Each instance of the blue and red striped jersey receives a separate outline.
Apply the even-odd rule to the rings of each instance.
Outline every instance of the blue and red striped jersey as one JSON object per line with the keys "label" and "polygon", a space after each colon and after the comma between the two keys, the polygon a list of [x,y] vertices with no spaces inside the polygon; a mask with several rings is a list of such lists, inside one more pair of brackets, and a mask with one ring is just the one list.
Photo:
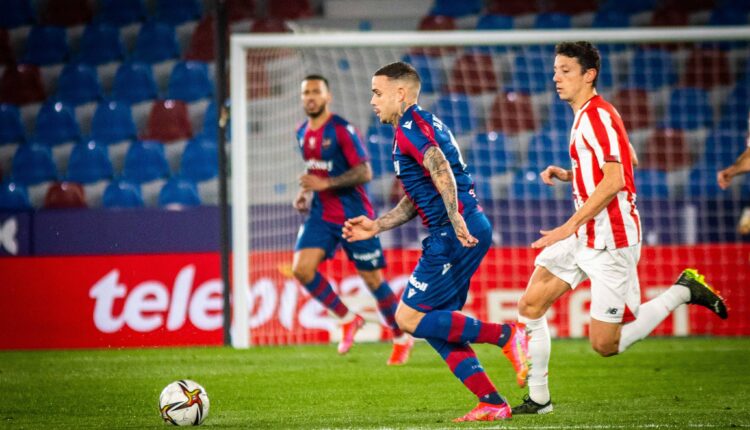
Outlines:
{"label": "blue and red striped jersey", "polygon": [[[324,125],[317,129],[311,130],[308,119],[297,128],[297,139],[299,147],[306,165],[307,173],[322,177],[335,177],[370,159],[361,141],[355,128],[340,116],[333,114]],[[362,215],[374,218],[374,211],[364,185],[352,187],[328,190],[314,193],[310,215],[320,217],[325,221],[342,225],[346,219]]]}
{"label": "blue and red striped jersey", "polygon": [[454,136],[447,126],[435,116],[416,105],[412,105],[405,112],[396,128],[393,149],[393,157],[394,169],[406,194],[411,200],[422,219],[424,225],[429,228],[442,226],[450,222],[441,196],[435,187],[428,171],[423,165],[424,153],[432,146],[440,147],[450,165],[456,181],[459,211],[464,217],[481,208],[475,194],[473,181],[467,170]]}

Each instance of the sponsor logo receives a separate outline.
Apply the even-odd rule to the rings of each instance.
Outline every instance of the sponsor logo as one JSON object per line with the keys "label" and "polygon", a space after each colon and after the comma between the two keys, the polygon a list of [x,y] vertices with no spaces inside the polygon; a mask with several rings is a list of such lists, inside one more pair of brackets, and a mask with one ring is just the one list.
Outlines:
{"label": "sponsor logo", "polygon": [[408,283],[417,289],[424,292],[428,287],[428,283],[419,281],[416,279],[414,275],[411,275],[409,279]]}
{"label": "sponsor logo", "polygon": [[407,294],[407,298],[411,298],[412,297],[416,294],[416,290],[412,288],[409,288]]}
{"label": "sponsor logo", "polygon": [[450,270],[452,266],[451,263],[446,263],[443,265],[442,274],[443,275],[444,275]]}
{"label": "sponsor logo", "polygon": [[353,253],[352,255],[355,260],[362,261],[369,261],[374,267],[377,263],[382,254],[380,249],[374,251],[366,253]]}
{"label": "sponsor logo", "polygon": [[314,159],[310,159],[305,162],[307,170],[322,170],[330,172],[333,168],[333,161],[327,161]]}
{"label": "sponsor logo", "polygon": [[16,236],[18,228],[18,226],[16,218],[9,218],[0,227],[0,250],[5,249],[10,254],[15,256],[18,252],[18,244]]}
{"label": "sponsor logo", "polygon": [[618,313],[618,309],[616,308],[608,308],[605,312],[606,314],[613,315],[617,315]]}

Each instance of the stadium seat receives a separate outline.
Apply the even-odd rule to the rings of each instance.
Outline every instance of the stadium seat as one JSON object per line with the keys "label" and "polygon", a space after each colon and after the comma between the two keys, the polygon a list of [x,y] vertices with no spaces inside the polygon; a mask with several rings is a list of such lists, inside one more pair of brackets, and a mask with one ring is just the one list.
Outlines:
{"label": "stadium seat", "polygon": [[98,106],[93,118],[91,130],[91,137],[96,140],[106,143],[113,143],[118,141],[135,139],[137,135],[136,128],[132,117],[130,108],[128,104],[124,102],[112,101],[102,101]]}
{"label": "stadium seat", "polygon": [[151,21],[142,25],[137,37],[134,50],[131,59],[134,61],[146,62],[152,64],[180,57],[180,53],[174,27],[168,24],[155,21]]}
{"label": "stadium seat", "polygon": [[201,13],[201,4],[196,0],[158,0],[156,7],[156,18],[158,21],[165,22],[172,25],[179,25],[189,21],[199,20]]}
{"label": "stadium seat", "polygon": [[367,146],[374,177],[378,177],[386,173],[390,173],[392,169],[390,166],[392,162],[392,149],[394,133],[393,127],[380,125],[371,125],[367,131]]}
{"label": "stadium seat", "polygon": [[645,147],[641,151],[642,153],[640,158],[644,168],[649,169],[655,169],[665,171],[672,171],[682,169],[690,166],[693,162],[693,156],[686,140],[684,134],[681,130],[667,129],[656,129],[647,140]]}
{"label": "stadium seat", "polygon": [[714,129],[708,135],[705,142],[703,156],[698,162],[707,166],[715,172],[728,166],[734,163],[738,155],[742,153],[746,147],[746,134],[745,130],[740,131],[736,130]]}
{"label": "stadium seat", "polygon": [[73,182],[54,182],[48,189],[44,199],[43,207],[46,209],[68,209],[83,208],[87,207],[84,190],[80,184]]}
{"label": "stadium seat", "polygon": [[574,15],[596,11],[598,7],[598,3],[597,0],[549,0],[546,4],[546,10],[549,12],[564,13],[562,14]]}
{"label": "stadium seat", "polygon": [[684,26],[689,25],[689,14],[686,10],[681,8],[667,7],[662,6],[653,13],[650,23],[651,26],[661,27]]}
{"label": "stadium seat", "polygon": [[747,84],[738,86],[728,95],[721,109],[721,113],[720,128],[727,130],[745,130],[748,126],[748,120],[750,109],[750,81]]}
{"label": "stadium seat", "polygon": [[434,107],[434,114],[440,119],[457,135],[471,133],[478,125],[474,108],[468,96],[460,94],[450,94],[439,97],[436,101]]}
{"label": "stadium seat", "polygon": [[177,209],[200,206],[201,202],[196,184],[192,180],[181,177],[174,177],[169,179],[160,191],[158,201],[159,206],[169,209]]}
{"label": "stadium seat", "polygon": [[530,97],[528,94],[517,92],[508,92],[497,95],[495,99],[488,117],[488,130],[501,131],[507,134],[515,134],[521,132],[530,131],[536,129],[536,121]]}
{"label": "stadium seat", "polygon": [[19,146],[13,158],[13,172],[12,179],[28,186],[38,184],[47,181],[57,180],[58,175],[50,147],[44,144],[36,142],[30,142]]}
{"label": "stadium seat", "polygon": [[11,46],[10,45],[10,40],[8,32],[5,28],[0,28],[0,65],[11,65],[15,63],[15,55]]}
{"label": "stadium seat", "polygon": [[654,10],[657,4],[657,0],[630,0],[626,2],[619,0],[605,0],[599,5],[599,10],[604,10],[630,14],[650,11]]}
{"label": "stadium seat", "polygon": [[161,143],[154,141],[135,141],[131,145],[126,155],[123,172],[124,178],[139,184],[168,177],[170,173],[168,163],[165,154],[164,147]]}
{"label": "stadium seat", "polygon": [[213,94],[213,84],[210,79],[206,63],[192,61],[177,63],[172,70],[168,87],[168,98],[172,99],[181,100],[188,103],[211,97]]}
{"label": "stadium seat", "polygon": [[[703,163],[697,163],[690,171],[688,178],[688,196],[697,199],[701,199],[705,202],[706,199],[715,200],[729,194],[728,190],[722,190],[719,186],[717,180],[717,168]],[[724,164],[721,168],[728,166]]]}
{"label": "stadium seat", "polygon": [[252,19],[256,16],[256,6],[254,0],[227,0],[226,3],[228,21],[231,23]]}
{"label": "stadium seat", "polygon": [[25,133],[23,125],[21,121],[20,112],[17,106],[10,104],[2,103],[0,106],[0,144],[24,142],[25,138]]}
{"label": "stadium seat", "polygon": [[595,15],[591,26],[594,28],[626,28],[630,26],[630,14],[624,12],[608,9],[600,10]]}
{"label": "stadium seat", "polygon": [[555,199],[555,193],[554,188],[543,183],[539,176],[539,172],[533,169],[525,168],[514,173],[509,192],[510,198],[535,200],[546,199]]}
{"label": "stadium seat", "polygon": [[696,49],[691,52],[686,61],[685,70],[682,81],[683,86],[707,89],[711,89],[717,86],[726,86],[732,84],[732,78],[730,64],[726,52],[719,50]]}
{"label": "stadium seat", "polygon": [[569,134],[574,120],[574,114],[568,103],[560,100],[557,94],[553,94],[550,101],[548,114],[545,128],[550,129],[563,134]]}
{"label": "stadium seat", "polygon": [[154,102],[152,109],[149,116],[145,132],[143,138],[149,140],[158,140],[164,142],[168,142],[177,140],[188,139],[192,137],[192,127],[188,115],[187,106],[182,100],[161,100]]}
{"label": "stadium seat", "polygon": [[539,11],[535,2],[526,0],[490,0],[486,6],[489,13],[513,16],[520,15],[537,13]]}
{"label": "stadium seat", "polygon": [[514,168],[517,164],[511,144],[503,133],[493,132],[479,133],[474,137],[473,143],[467,152],[469,164],[470,172],[484,178],[488,178],[493,175],[506,172]]}
{"label": "stadium seat", "polygon": [[75,145],[71,153],[68,167],[67,180],[83,184],[91,184],[106,179],[111,179],[113,175],[113,169],[112,164],[109,159],[106,146],[93,140],[86,142],[80,142]]}
{"label": "stadium seat", "polygon": [[45,25],[49,25],[67,27],[81,25],[91,21],[93,16],[93,12],[90,0],[67,0],[63,2],[59,1],[48,1],[43,3],[43,9],[41,13],[41,22]]}
{"label": "stadium seat", "polygon": [[527,165],[532,169],[540,172],[550,165],[554,165],[566,168],[570,166],[569,143],[568,135],[547,131],[536,133],[529,139],[527,158]]}
{"label": "stadium seat", "polygon": [[456,59],[453,66],[450,79],[448,83],[448,91],[451,93],[460,93],[472,95],[487,93],[497,92],[499,88],[499,80],[494,68],[493,60],[491,55],[479,53],[466,53]]}
{"label": "stadium seat", "polygon": [[620,114],[627,130],[636,130],[649,128],[653,126],[653,116],[649,102],[648,94],[645,90],[638,88],[629,88],[616,91],[612,99],[612,103]]}
{"label": "stadium seat", "polygon": [[434,57],[425,55],[411,54],[406,54],[401,60],[413,66],[417,71],[421,80],[421,93],[433,93],[442,91],[445,84],[445,74],[440,57]]}
{"label": "stadium seat", "polygon": [[58,99],[73,106],[77,106],[85,103],[98,101],[102,95],[101,87],[96,70],[92,66],[82,63],[69,63],[63,69],[58,80],[56,95]]}
{"label": "stadium seat", "polygon": [[143,0],[101,0],[99,10],[97,14],[96,19],[109,24],[119,27],[131,24],[137,22],[141,22],[145,20],[147,16],[147,11]]}
{"label": "stadium seat", "polygon": [[531,53],[528,55],[519,55],[514,58],[513,66],[512,85],[512,90],[525,93],[536,93],[546,91],[550,91],[554,88],[553,75],[553,68],[554,56],[548,56],[535,53]]}
{"label": "stadium seat", "polygon": [[537,15],[534,21],[534,28],[539,29],[562,29],[571,28],[571,16],[567,14],[554,12],[545,12]]}
{"label": "stadium seat", "polygon": [[81,135],[79,127],[77,123],[73,109],[68,105],[62,102],[51,100],[43,104],[37,115],[35,130],[35,139],[49,145],[55,145],[66,142],[73,141],[77,141]]}
{"label": "stadium seat", "polygon": [[667,199],[669,195],[668,177],[667,172],[659,170],[639,168],[634,171],[636,186],[636,194],[639,199]]}
{"label": "stadium seat", "polygon": [[291,28],[288,26],[284,20],[275,18],[266,18],[254,20],[250,28],[250,32],[255,33],[280,33],[291,32]]}
{"label": "stadium seat", "polygon": [[464,17],[464,16],[477,14],[482,10],[483,4],[483,0],[467,0],[463,1],[445,0],[435,0],[433,7],[429,10],[429,15],[439,15],[455,17]]}
{"label": "stadium seat", "polygon": [[[185,55],[185,59],[191,61],[213,62],[215,58],[214,33],[214,18],[210,15],[205,15],[200,21],[196,27],[192,35]],[[226,41],[228,43],[228,36]]]}
{"label": "stadium seat", "polygon": [[286,0],[284,1],[272,1],[267,4],[267,13],[270,18],[282,20],[293,20],[314,16],[309,0]]}
{"label": "stadium seat", "polygon": [[670,93],[669,105],[666,118],[664,123],[666,128],[693,130],[699,128],[710,128],[713,123],[713,111],[709,102],[709,98],[708,94],[705,90],[697,88],[677,88]]}
{"label": "stadium seat", "polygon": [[707,11],[712,10],[715,6],[717,2],[716,0],[664,0],[662,3],[662,8],[680,9],[688,13],[692,13],[702,11]]}
{"label": "stadium seat", "polygon": [[418,25],[418,30],[423,31],[443,31],[456,30],[457,26],[454,18],[450,16],[438,15],[425,15],[420,21]]}
{"label": "stadium seat", "polygon": [[124,57],[125,52],[120,37],[119,29],[106,23],[93,23],[88,25],[85,29],[80,42],[79,53],[76,60],[94,66],[108,63],[114,61],[121,61]]}
{"label": "stadium seat", "polygon": [[32,2],[28,0],[4,0],[2,6],[2,13],[0,13],[0,27],[10,29],[31,24],[35,21],[35,15]]}
{"label": "stadium seat", "polygon": [[627,86],[631,88],[640,88],[649,91],[659,90],[667,85],[672,86],[677,82],[677,73],[672,53],[666,50],[642,49],[635,52],[629,66],[629,72],[626,79]]}
{"label": "stadium seat", "polygon": [[476,26],[476,30],[508,30],[513,29],[513,19],[511,16],[496,14],[485,14],[480,16],[477,22]]}
{"label": "stadium seat", "polygon": [[140,187],[138,184],[125,180],[117,180],[110,183],[104,191],[102,205],[107,208],[139,208],[144,206],[144,203]]}
{"label": "stadium seat", "polygon": [[41,26],[34,26],[30,32],[24,48],[24,54],[20,60],[24,63],[39,65],[48,65],[61,63],[66,61],[68,56],[69,50],[66,31],[63,27]]}
{"label": "stadium seat", "polygon": [[140,62],[125,62],[118,69],[115,76],[112,92],[112,97],[114,100],[123,101],[133,104],[157,98],[158,94],[157,86],[154,78],[151,66],[148,64]]}
{"label": "stadium seat", "polygon": [[196,182],[201,182],[215,178],[218,174],[218,147],[216,141],[204,136],[200,136],[190,140],[186,146],[181,158],[181,175]]}
{"label": "stadium seat", "polygon": [[24,105],[44,101],[46,97],[38,66],[33,65],[19,64],[15,66],[9,66],[5,68],[2,78],[0,78],[0,102],[18,105]]}
{"label": "stadium seat", "polygon": [[32,208],[26,187],[21,183],[10,180],[5,180],[0,183],[0,211],[17,211],[28,210]]}
{"label": "stadium seat", "polygon": [[742,1],[729,2],[724,6],[720,6],[714,9],[711,13],[708,24],[714,26],[743,26],[748,24],[748,11],[742,9],[741,5]]}

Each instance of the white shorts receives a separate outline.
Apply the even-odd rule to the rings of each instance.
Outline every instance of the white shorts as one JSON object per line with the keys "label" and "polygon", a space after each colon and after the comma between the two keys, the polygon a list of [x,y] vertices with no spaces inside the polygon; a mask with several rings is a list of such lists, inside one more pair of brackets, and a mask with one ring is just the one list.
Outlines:
{"label": "white shorts", "polygon": [[591,278],[591,299],[590,314],[592,318],[604,322],[621,323],[626,306],[637,317],[640,301],[640,290],[637,269],[641,248],[640,243],[626,248],[598,250],[587,247],[584,242],[578,240],[575,235],[544,249],[536,258],[535,265],[544,267],[557,277],[570,284],[573,289],[587,278]]}

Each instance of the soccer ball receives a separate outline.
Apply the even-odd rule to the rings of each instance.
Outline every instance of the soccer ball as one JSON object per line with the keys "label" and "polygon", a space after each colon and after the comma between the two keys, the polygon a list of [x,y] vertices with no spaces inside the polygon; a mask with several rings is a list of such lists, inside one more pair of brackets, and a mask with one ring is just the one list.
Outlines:
{"label": "soccer ball", "polygon": [[160,394],[159,403],[160,412],[164,421],[178,426],[199,425],[204,421],[209,411],[209,398],[204,388],[196,382],[189,380],[178,380],[167,385]]}

